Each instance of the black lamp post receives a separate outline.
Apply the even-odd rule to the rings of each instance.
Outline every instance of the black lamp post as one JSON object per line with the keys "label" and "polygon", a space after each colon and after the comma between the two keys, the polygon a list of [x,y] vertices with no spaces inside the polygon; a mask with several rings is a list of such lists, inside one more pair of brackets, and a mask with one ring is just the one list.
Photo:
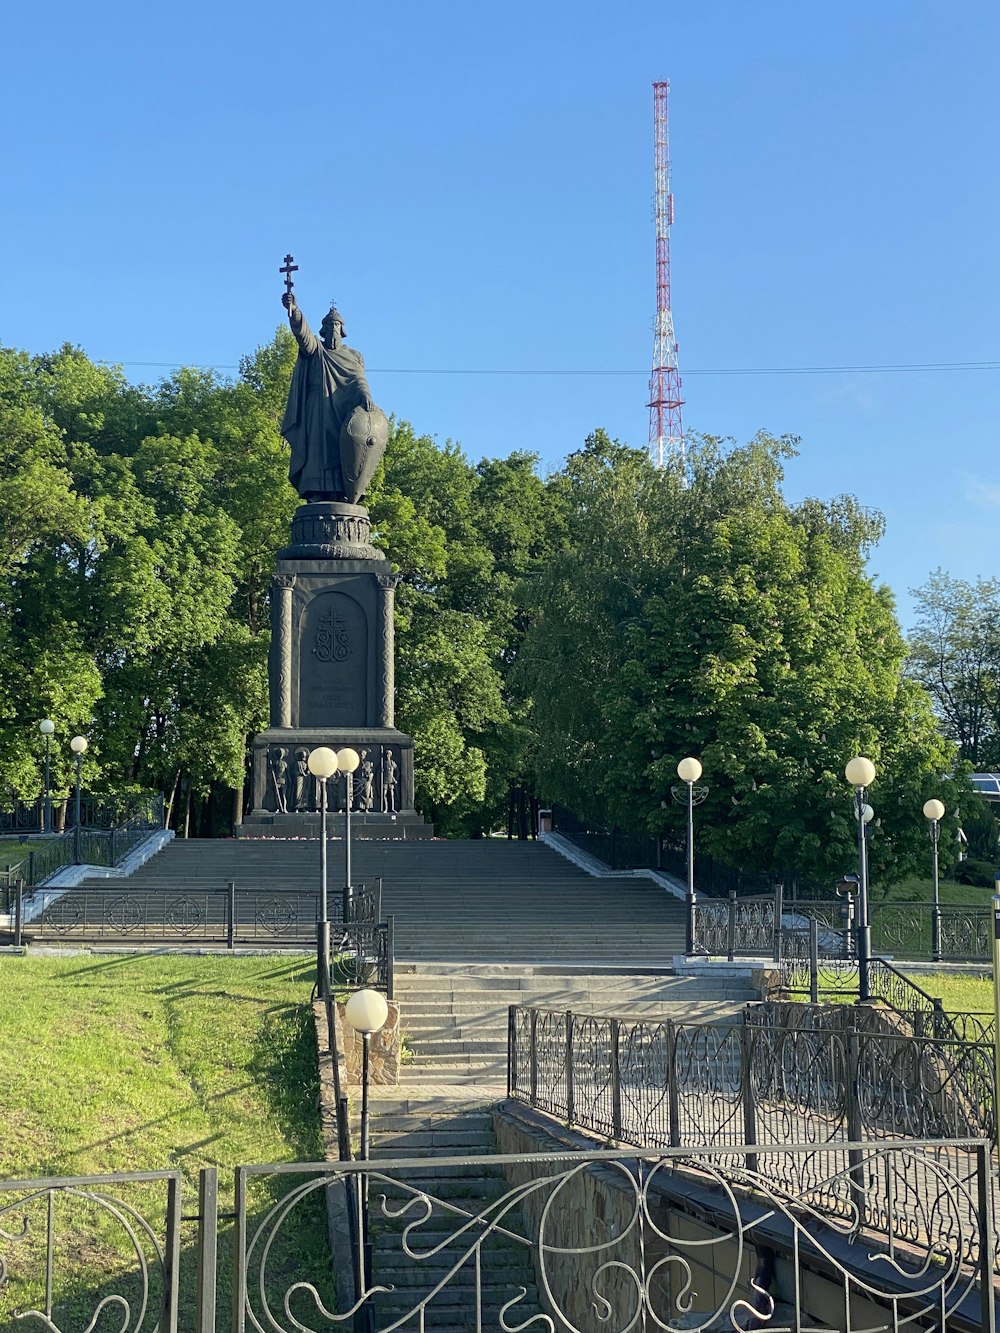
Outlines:
{"label": "black lamp post", "polygon": [[353,775],[360,764],[360,755],[352,748],[347,747],[337,751],[338,771],[345,773],[345,882],[343,902],[343,920],[345,927],[353,918],[353,899],[351,853],[351,816],[353,800]]}
{"label": "black lamp post", "polygon": [[689,957],[695,953],[696,907],[694,854],[694,828],[693,811],[695,802],[694,795],[694,784],[702,776],[703,768],[700,761],[693,757],[685,757],[677,765],[677,776],[687,785],[687,873],[686,928],[686,953]]}
{"label": "black lamp post", "polygon": [[932,960],[938,962],[941,958],[941,914],[939,884],[939,824],[947,809],[939,799],[931,798],[923,804],[923,814],[929,822],[929,831],[932,847]]}
{"label": "black lamp post", "polygon": [[876,769],[867,757],[859,756],[851,759],[845,767],[845,777],[854,788],[857,826],[859,881],[857,931],[857,947],[860,1001],[866,1004],[870,999],[871,929],[870,925],[867,840],[866,828],[874,813],[866,800],[866,790],[876,776]]}
{"label": "black lamp post", "polygon": [[82,864],[82,830],[81,807],[81,773],[83,756],[88,747],[88,741],[86,737],[78,735],[72,738],[69,745],[76,758],[75,818],[74,843],[74,864]]}
{"label": "black lamp post", "polygon": [[[369,1161],[369,1068],[371,1036],[382,1029],[388,1017],[388,1004],[381,993],[371,989],[363,989],[354,993],[345,1005],[345,1020],[361,1035],[363,1044],[360,1161]],[[368,1207],[368,1173],[359,1173],[358,1206],[359,1229],[356,1278],[357,1286],[356,1299],[360,1300],[370,1291],[372,1284],[372,1259]],[[370,1302],[366,1301],[359,1313],[360,1318],[356,1327],[366,1330],[374,1330],[374,1312]]]}
{"label": "black lamp post", "polygon": [[321,885],[317,933],[317,983],[320,996],[325,999],[329,990],[330,926],[328,911],[327,838],[328,780],[337,771],[338,761],[336,753],[328,747],[317,747],[310,752],[307,763],[310,773],[320,781],[321,836],[320,840],[321,862]]}
{"label": "black lamp post", "polygon": [[44,785],[44,794],[42,816],[42,833],[49,834],[52,830],[52,813],[50,767],[50,752],[51,738],[55,729],[55,725],[49,718],[39,722],[39,732],[45,737]]}

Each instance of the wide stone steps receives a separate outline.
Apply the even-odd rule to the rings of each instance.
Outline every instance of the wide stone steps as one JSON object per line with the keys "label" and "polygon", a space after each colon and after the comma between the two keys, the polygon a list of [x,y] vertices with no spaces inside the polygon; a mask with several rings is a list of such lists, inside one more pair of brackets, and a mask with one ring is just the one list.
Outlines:
{"label": "wide stone steps", "polygon": [[[661,885],[645,877],[593,878],[546,845],[493,840],[392,842],[359,839],[352,843],[352,878],[356,886],[382,879],[382,916],[394,916],[394,952],[401,963],[432,960],[440,966],[474,962],[668,968],[684,946],[684,905]],[[100,892],[203,895],[198,911],[222,918],[227,883],[234,882],[239,890],[279,895],[295,890],[309,895],[298,900],[296,935],[308,926],[320,880],[320,845],[316,839],[175,840],[127,879],[107,879],[95,884],[94,911],[100,917]],[[343,841],[329,845],[328,892],[338,900],[344,874]],[[237,942],[255,944],[258,932]],[[259,910],[248,897],[246,910]]]}
{"label": "wide stone steps", "polygon": [[[465,1333],[476,1327],[474,1267],[466,1265],[429,1304],[422,1322],[410,1314],[472,1243],[482,1224],[475,1221],[461,1239],[454,1234],[503,1195],[507,1186],[500,1176],[459,1162],[440,1169],[440,1158],[484,1156],[496,1151],[488,1107],[503,1097],[506,1088],[508,1012],[511,1004],[584,1014],[690,1022],[734,1012],[752,996],[741,985],[673,975],[673,956],[684,949],[684,903],[649,877],[592,878],[547,846],[500,840],[380,842],[358,839],[351,845],[354,886],[382,881],[382,914],[395,920],[395,993],[412,1058],[401,1066],[401,1087],[371,1089],[371,1169],[390,1159],[422,1159],[423,1164],[405,1169],[408,1185],[370,1180],[369,1206],[375,1282],[395,1288],[375,1298],[377,1325]],[[100,892],[190,894],[216,892],[221,904],[227,884],[276,895],[304,892],[302,913],[314,913],[321,867],[317,840],[242,840],[174,842],[128,879],[95,882],[95,902]],[[504,1327],[535,1327],[540,1309],[530,1254],[517,1240],[491,1229],[483,1242],[480,1297],[485,1311],[482,1327],[500,1327],[499,1309],[528,1292],[507,1314]],[[396,1220],[382,1214],[400,1210],[416,1191],[435,1201],[429,1218],[410,1232],[408,1244],[417,1254],[441,1246],[441,1252],[424,1260],[402,1254],[402,1231],[420,1216],[418,1203]],[[327,890],[336,901],[344,878],[344,842],[330,839]],[[511,1214],[500,1226],[523,1235],[521,1219]]]}
{"label": "wide stone steps", "polygon": [[[447,1285],[426,1304],[422,1325],[415,1313],[400,1328],[450,1331],[475,1329],[477,1303],[484,1314],[483,1327],[500,1328],[499,1311],[518,1297],[519,1323],[541,1310],[530,1251],[505,1232],[523,1233],[521,1219],[506,1213],[496,1229],[489,1225],[490,1210],[509,1188],[499,1173],[459,1161],[441,1166],[436,1159],[486,1156],[497,1151],[490,1113],[480,1108],[457,1110],[435,1100],[424,1103],[395,1101],[384,1091],[375,1090],[371,1143],[373,1172],[383,1160],[424,1158],[426,1164],[394,1170],[392,1182],[371,1177],[369,1191],[373,1285],[393,1288],[373,1297],[378,1329],[410,1314],[447,1277]],[[417,1201],[400,1217],[385,1216],[399,1211],[420,1193],[430,1200],[430,1215],[408,1232],[409,1257],[402,1247],[402,1230],[423,1216],[425,1206]],[[477,1241],[482,1245],[478,1279],[473,1251]]]}
{"label": "wide stone steps", "polygon": [[605,1018],[618,1015],[625,1021],[646,1020],[654,1024],[668,1018],[680,1023],[703,1022],[737,1013],[753,995],[745,984],[729,982],[722,988],[706,978],[661,975],[556,973],[546,968],[536,973],[508,968],[466,966],[448,971],[430,963],[403,967],[397,977],[396,994],[400,1004],[401,1027],[412,1058],[403,1068],[402,1077],[407,1086],[417,1089],[444,1086],[500,1090],[506,1085],[508,1017],[510,1004]]}

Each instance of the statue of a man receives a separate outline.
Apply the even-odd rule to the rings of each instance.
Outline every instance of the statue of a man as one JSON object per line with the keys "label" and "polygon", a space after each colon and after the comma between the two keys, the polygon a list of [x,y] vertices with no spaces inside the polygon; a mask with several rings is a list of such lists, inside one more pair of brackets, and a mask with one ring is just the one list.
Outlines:
{"label": "statue of a man", "polygon": [[290,481],[304,500],[360,502],[386,444],[387,424],[383,413],[373,404],[361,354],[345,344],[343,317],[332,306],[322,323],[318,340],[298,306],[293,292],[289,290],[281,296],[299,349],[281,430],[291,448]]}

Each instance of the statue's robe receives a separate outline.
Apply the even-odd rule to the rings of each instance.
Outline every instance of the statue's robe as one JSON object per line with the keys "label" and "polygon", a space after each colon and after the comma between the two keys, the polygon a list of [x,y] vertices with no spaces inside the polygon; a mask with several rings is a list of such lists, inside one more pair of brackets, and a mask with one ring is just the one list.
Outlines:
{"label": "statue's robe", "polygon": [[370,392],[361,354],[345,344],[334,350],[325,347],[312,331],[301,312],[296,308],[290,323],[299,348],[284,416],[280,428],[291,449],[289,476],[292,484],[303,499],[338,499],[345,493],[340,459],[340,433],[343,423]]}

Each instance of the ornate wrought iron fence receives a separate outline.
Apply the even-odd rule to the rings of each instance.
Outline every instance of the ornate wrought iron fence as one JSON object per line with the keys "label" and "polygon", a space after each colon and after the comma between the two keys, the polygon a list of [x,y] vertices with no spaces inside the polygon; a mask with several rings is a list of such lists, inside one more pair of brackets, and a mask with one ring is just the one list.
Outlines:
{"label": "ornate wrought iron fence", "polygon": [[[317,891],[243,889],[231,882],[225,890],[205,890],[104,887],[98,881],[65,888],[46,886],[28,894],[16,887],[10,935],[14,943],[98,944],[302,948],[315,948],[319,895]],[[331,899],[335,981],[345,984],[366,984],[393,993],[394,918],[379,923],[381,880],[372,887],[358,886],[355,892],[355,918],[344,924],[340,916],[341,904]]]}
{"label": "ornate wrought iron fence", "polygon": [[[727,900],[698,897],[695,919],[695,950],[714,956],[749,957],[775,957],[775,923],[779,921],[782,929],[808,931],[810,919],[818,921],[820,952],[826,956],[848,958],[854,953],[852,902],[847,898],[789,900],[778,890],[769,895],[741,896]],[[874,951],[914,961],[932,959],[932,908],[929,902],[874,902],[869,905]],[[941,955],[943,960],[987,961],[991,958],[993,918],[988,904],[949,905],[941,908]]]}
{"label": "ornate wrought iron fence", "polygon": [[39,797],[35,802],[15,801],[0,809],[0,834],[43,832],[43,800]]}
{"label": "ornate wrought iron fence", "polygon": [[[846,1143],[817,1155],[812,1146],[735,1145],[731,1153],[706,1148],[517,1154],[374,1162],[298,1163],[236,1168],[230,1265],[220,1263],[220,1176],[215,1167],[200,1171],[198,1199],[184,1200],[179,1171],[0,1183],[0,1316],[28,1329],[120,1327],[132,1333],[176,1333],[180,1320],[195,1333],[215,1333],[221,1298],[230,1297],[234,1333],[252,1329],[283,1333],[306,1328],[574,1328],[580,1333],[649,1325],[667,1330],[754,1325],[910,1329],[965,1326],[995,1333],[989,1156],[982,1141]],[[323,1208],[348,1195],[370,1199],[365,1219],[342,1230],[322,1226]],[[496,1175],[496,1187],[482,1204],[470,1205],[454,1189],[455,1175]],[[369,1264],[356,1263],[366,1234],[378,1238]],[[794,1163],[806,1158],[823,1161],[813,1180]],[[785,1259],[783,1281],[774,1258]]]}
{"label": "ornate wrought iron fence", "polygon": [[[695,1025],[602,1018],[512,1005],[509,1017],[509,1097],[615,1141],[655,1146],[805,1143],[824,1144],[891,1137],[996,1138],[994,1051],[990,1045],[906,1034],[879,1024],[877,1010],[866,1013],[859,1026],[853,1010],[845,1006],[793,1007],[801,1012],[796,1023],[777,1024],[773,1007],[752,1005],[741,1021]],[[798,1167],[813,1169],[806,1157]]]}
{"label": "ornate wrought iron fence", "polygon": [[[994,1019],[988,1014],[947,1013],[940,998],[933,996],[885,959],[874,958],[869,963],[869,988],[871,997],[887,1006],[904,1019],[913,1035],[962,1040],[993,1040]],[[857,960],[824,957],[817,946],[818,933],[814,928],[805,931],[795,928],[780,931],[778,974],[780,992],[789,995],[807,995],[814,1004],[822,998],[838,1000],[857,999],[860,995],[860,975]]]}
{"label": "ornate wrought iron fence", "polygon": [[[152,832],[163,827],[164,808],[162,795],[152,794],[145,798],[131,798],[127,813],[120,822],[105,829],[83,827],[80,833],[81,863],[111,868],[120,864],[134,847]],[[76,853],[76,832],[75,828],[45,842],[45,846],[31,851],[23,861],[0,873],[0,886],[9,890],[19,879],[28,887],[40,885],[59,870],[74,862]],[[112,804],[102,808],[110,818],[116,808]]]}
{"label": "ornate wrought iron fence", "polygon": [[72,1327],[116,1327],[135,1333],[176,1333],[178,1313],[182,1172],[175,1170],[0,1182],[0,1318],[4,1326],[52,1331]]}
{"label": "ornate wrought iron fence", "polygon": [[[162,795],[154,792],[122,794],[90,794],[81,796],[81,818],[83,827],[91,829],[106,830],[120,826],[148,809],[151,803],[160,803],[162,824]],[[15,800],[0,809],[0,833],[43,833],[43,799],[39,798],[32,802]],[[75,818],[75,800],[70,798],[53,798],[53,822],[56,827],[64,827],[67,819]]]}

